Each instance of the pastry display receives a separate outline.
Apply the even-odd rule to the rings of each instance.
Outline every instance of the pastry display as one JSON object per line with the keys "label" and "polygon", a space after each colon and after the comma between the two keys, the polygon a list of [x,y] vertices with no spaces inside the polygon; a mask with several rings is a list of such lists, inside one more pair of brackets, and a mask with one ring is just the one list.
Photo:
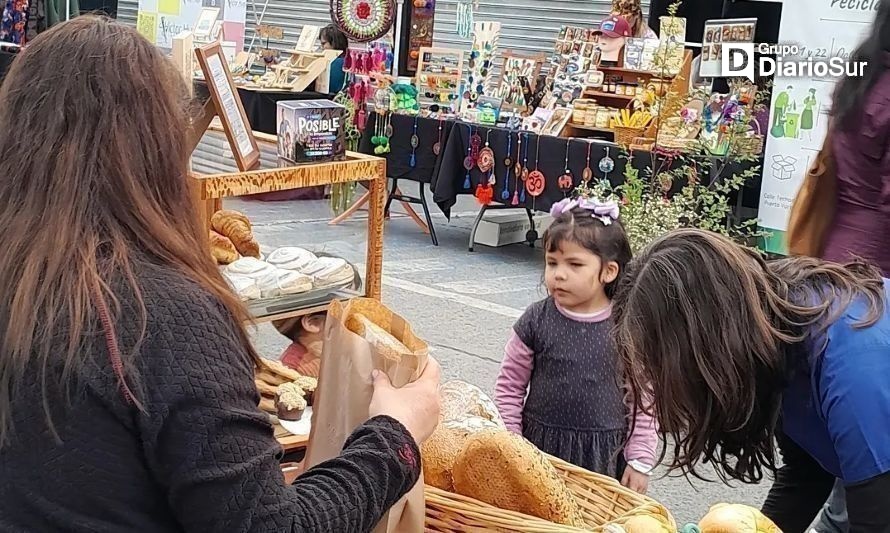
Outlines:
{"label": "pastry display", "polygon": [[239,298],[243,301],[259,298],[261,294],[255,280],[247,276],[225,272],[222,274]]}
{"label": "pastry display", "polygon": [[313,285],[311,278],[297,272],[273,267],[273,270],[258,278],[256,282],[261,294],[261,298],[272,298],[280,296],[303,293],[312,289]]}
{"label": "pastry display", "polygon": [[315,288],[326,288],[351,285],[355,276],[355,272],[352,266],[348,262],[341,258],[331,257],[319,257],[303,270],[303,273],[313,278]]}
{"label": "pastry display", "polygon": [[213,230],[226,237],[230,240],[241,255],[250,257],[259,258],[260,254],[259,245],[253,236],[251,223],[247,217],[240,212],[229,210],[222,210],[215,213],[211,219],[211,226]]}
{"label": "pastry display", "polygon": [[261,278],[276,271],[275,267],[265,262],[253,257],[243,257],[225,267],[225,271],[227,274],[244,276],[256,280]]}
{"label": "pastry display", "polygon": [[502,509],[511,510],[535,516],[559,524],[581,527],[583,523],[580,507],[555,468],[540,451],[525,439],[506,430],[494,429],[479,432],[471,435],[455,461],[452,473],[455,491]]}
{"label": "pastry display", "polygon": [[291,383],[278,387],[275,403],[278,419],[288,421],[299,421],[308,405],[305,399],[302,389]]}
{"label": "pastry display", "polygon": [[284,247],[274,250],[265,261],[280,269],[291,270],[303,273],[304,269],[318,259],[315,254],[305,249],[297,247]]}
{"label": "pastry display", "polygon": [[215,231],[211,230],[209,235],[212,255],[218,264],[226,265],[235,261],[240,257],[239,253],[230,239]]}

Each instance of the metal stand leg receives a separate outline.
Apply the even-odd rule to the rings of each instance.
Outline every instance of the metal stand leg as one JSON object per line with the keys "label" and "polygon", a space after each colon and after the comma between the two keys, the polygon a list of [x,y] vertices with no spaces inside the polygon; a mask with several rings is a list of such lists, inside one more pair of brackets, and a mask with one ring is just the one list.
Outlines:
{"label": "metal stand leg", "polygon": [[530,222],[530,229],[526,235],[526,240],[530,247],[534,248],[535,244],[539,237],[538,233],[536,230],[535,222],[533,212],[527,206],[525,209]]}
{"label": "metal stand leg", "polygon": [[385,206],[384,211],[385,216],[388,217],[389,215],[391,205],[397,193],[398,187],[398,178],[391,178],[392,182],[391,188],[389,192]]}
{"label": "metal stand leg", "polygon": [[482,220],[485,213],[488,209],[488,206],[482,206],[475,220],[471,229],[470,237],[469,242],[469,252],[474,252],[475,238],[478,227]]}
{"label": "metal stand leg", "polygon": [[419,182],[419,194],[423,211],[425,216],[430,233],[432,242],[434,246],[438,246],[438,240],[433,223],[425,194],[425,185],[423,182]]}

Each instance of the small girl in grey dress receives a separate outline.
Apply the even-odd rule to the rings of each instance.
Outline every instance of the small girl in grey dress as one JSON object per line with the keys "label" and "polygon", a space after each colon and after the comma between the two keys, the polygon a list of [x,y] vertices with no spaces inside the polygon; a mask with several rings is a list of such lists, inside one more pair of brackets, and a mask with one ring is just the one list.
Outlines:
{"label": "small girl in grey dress", "polygon": [[543,237],[546,254],[545,281],[549,297],[530,306],[514,326],[496,384],[495,400],[508,429],[521,434],[543,451],[588,470],[615,477],[631,489],[644,493],[648,487],[648,475],[655,463],[657,437],[655,423],[651,416],[638,412],[633,417],[624,389],[618,384],[617,355],[610,333],[611,297],[624,268],[631,257],[631,250],[619,216],[618,204],[594,199],[566,200],[554,205],[551,212],[555,220]]}

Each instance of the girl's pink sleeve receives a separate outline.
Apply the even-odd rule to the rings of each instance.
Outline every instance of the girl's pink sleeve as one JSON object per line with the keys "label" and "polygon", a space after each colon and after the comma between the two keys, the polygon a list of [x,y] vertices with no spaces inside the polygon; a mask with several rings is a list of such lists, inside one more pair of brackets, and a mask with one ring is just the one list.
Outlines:
{"label": "girl's pink sleeve", "polygon": [[508,430],[518,434],[522,433],[522,413],[528,385],[530,381],[533,367],[533,352],[513,330],[505,348],[505,355],[496,381],[495,392],[495,402],[502,418]]}
{"label": "girl's pink sleeve", "polygon": [[[629,432],[630,436],[624,452],[626,461],[637,470],[650,470],[656,466],[656,458],[658,439],[658,431],[657,422],[653,416],[645,412],[638,411],[634,412],[633,398],[628,393],[627,400],[630,414],[629,419]],[[642,398],[644,410],[650,410],[653,400],[650,394],[644,393]]]}

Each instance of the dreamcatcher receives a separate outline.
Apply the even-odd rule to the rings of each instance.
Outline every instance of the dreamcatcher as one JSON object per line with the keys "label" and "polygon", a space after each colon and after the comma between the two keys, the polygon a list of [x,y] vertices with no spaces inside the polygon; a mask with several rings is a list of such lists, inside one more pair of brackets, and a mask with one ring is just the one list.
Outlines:
{"label": "dreamcatcher", "polygon": [[330,9],[332,19],[338,28],[346,34],[351,40],[359,42],[369,42],[380,38],[390,30],[394,22],[395,14],[395,0],[331,0]]}

